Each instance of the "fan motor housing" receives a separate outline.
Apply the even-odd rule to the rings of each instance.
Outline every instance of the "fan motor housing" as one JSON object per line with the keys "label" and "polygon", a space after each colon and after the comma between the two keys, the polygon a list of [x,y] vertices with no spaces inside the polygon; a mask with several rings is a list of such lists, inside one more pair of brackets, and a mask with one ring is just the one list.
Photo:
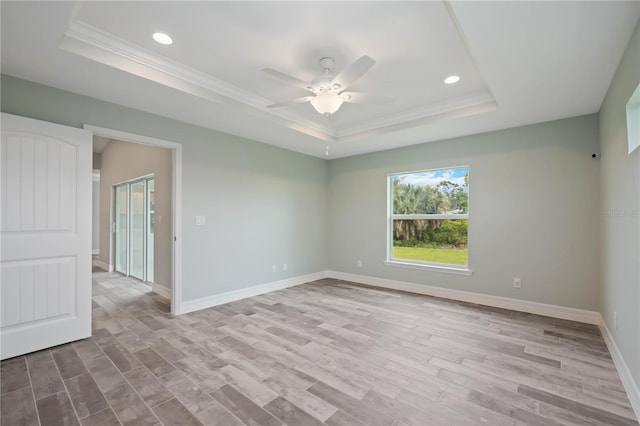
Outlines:
{"label": "fan motor housing", "polygon": [[333,90],[330,83],[334,78],[334,76],[330,74],[325,74],[314,79],[311,83],[314,89],[314,92],[319,93],[325,93],[332,92]]}
{"label": "fan motor housing", "polygon": [[314,93],[318,94],[329,93],[333,92],[337,94],[341,88],[339,84],[334,84],[332,88],[331,83],[335,76],[331,72],[331,71],[335,65],[335,60],[330,57],[324,57],[319,60],[320,67],[321,66],[324,74],[315,78],[311,83]]}

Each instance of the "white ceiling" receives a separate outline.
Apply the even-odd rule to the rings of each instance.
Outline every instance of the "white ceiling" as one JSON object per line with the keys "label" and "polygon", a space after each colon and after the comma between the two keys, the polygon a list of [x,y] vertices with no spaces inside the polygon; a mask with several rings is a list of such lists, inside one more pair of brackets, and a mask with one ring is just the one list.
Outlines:
{"label": "white ceiling", "polygon": [[[323,158],[327,147],[334,158],[584,114],[598,111],[622,54],[640,14],[640,2],[590,1],[556,2],[416,2],[172,2],[168,1],[112,2],[1,2],[2,73]],[[273,68],[308,82],[320,73],[319,58],[333,56],[337,73],[365,54],[376,60],[375,66],[348,90],[393,98],[393,103],[345,104],[330,118],[318,114],[308,102],[269,110],[267,104],[308,95],[307,91],[284,83],[264,73],[262,68]],[[154,31],[164,31],[175,39],[172,46],[159,46],[150,37]],[[451,73],[461,75],[460,83],[445,86],[443,79]]]}

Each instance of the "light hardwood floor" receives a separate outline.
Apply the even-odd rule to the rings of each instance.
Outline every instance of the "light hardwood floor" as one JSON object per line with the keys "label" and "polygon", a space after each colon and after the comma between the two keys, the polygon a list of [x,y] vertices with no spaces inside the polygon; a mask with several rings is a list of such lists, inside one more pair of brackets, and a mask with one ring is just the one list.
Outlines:
{"label": "light hardwood floor", "polygon": [[194,425],[373,425],[638,425],[601,335],[595,326],[412,294],[369,288],[342,281],[327,279],[173,318],[169,314],[166,300],[151,293],[148,286],[112,273],[95,273],[94,277],[92,338],[1,362],[2,425]]}

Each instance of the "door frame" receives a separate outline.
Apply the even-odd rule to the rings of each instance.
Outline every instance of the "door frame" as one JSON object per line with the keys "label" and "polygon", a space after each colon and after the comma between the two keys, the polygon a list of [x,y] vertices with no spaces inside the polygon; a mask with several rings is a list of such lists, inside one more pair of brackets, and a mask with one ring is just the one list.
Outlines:
{"label": "door frame", "polygon": [[[92,131],[94,136],[100,136],[121,141],[169,149],[172,153],[172,233],[173,237],[172,254],[171,310],[172,315],[181,315],[182,295],[181,283],[182,255],[182,145],[179,143],[97,126],[85,123],[82,128],[91,131]],[[111,259],[113,249],[110,247],[110,264],[112,264]]]}

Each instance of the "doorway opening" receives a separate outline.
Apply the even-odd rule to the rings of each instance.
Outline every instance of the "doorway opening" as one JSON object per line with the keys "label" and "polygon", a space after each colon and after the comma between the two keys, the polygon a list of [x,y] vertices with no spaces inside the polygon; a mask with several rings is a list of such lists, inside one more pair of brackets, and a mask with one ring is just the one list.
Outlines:
{"label": "doorway opening", "polygon": [[[108,271],[118,271],[151,284],[153,292],[170,299],[171,314],[176,315],[181,314],[181,261],[182,245],[181,232],[182,212],[182,145],[174,142],[91,125],[84,123],[83,128],[93,132],[94,137],[131,145],[131,150],[135,147],[164,148],[169,153],[168,166],[163,173],[140,170],[132,180],[130,176],[123,176],[118,180],[109,180],[106,172],[104,151],[101,160],[102,171],[101,178],[103,190],[102,200],[106,209],[101,208],[107,218],[101,220],[101,234],[109,236],[101,244],[99,267]],[[113,235],[118,229],[114,224],[119,216],[115,214],[117,190],[125,194],[120,196],[127,199],[127,232],[117,242]],[[126,157],[116,168],[121,169],[129,162],[141,163],[140,159],[149,160],[148,155],[140,153]],[[116,252],[119,243],[126,248],[126,254]],[[129,215],[129,205],[134,208]],[[123,185],[121,189],[116,189],[119,185]],[[120,225],[124,228],[124,222]]]}
{"label": "doorway opening", "polygon": [[113,240],[112,246],[114,249],[115,271],[140,280],[148,284],[153,283],[154,275],[154,233],[155,211],[154,192],[155,182],[154,175],[149,175],[112,186],[113,194]]}

